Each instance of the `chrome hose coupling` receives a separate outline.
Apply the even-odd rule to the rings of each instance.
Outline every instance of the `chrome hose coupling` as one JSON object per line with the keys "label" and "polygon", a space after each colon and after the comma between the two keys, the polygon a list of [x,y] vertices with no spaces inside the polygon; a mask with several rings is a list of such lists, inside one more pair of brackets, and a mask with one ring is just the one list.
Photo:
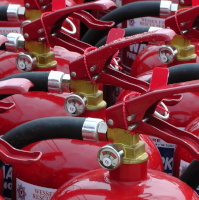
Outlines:
{"label": "chrome hose coupling", "polygon": [[86,119],[83,125],[82,130],[82,134],[83,140],[92,141],[107,141],[106,132],[107,134],[107,129],[108,129],[107,125],[104,121],[104,120],[96,118],[86,118]]}
{"label": "chrome hose coupling", "polygon": [[24,20],[25,18],[25,7],[23,7],[17,4],[9,4],[7,10],[7,17],[8,21],[17,21]]}
{"label": "chrome hose coupling", "polygon": [[58,93],[67,92],[69,91],[70,83],[70,75],[59,71],[52,71],[49,73],[48,80],[48,90],[49,92]]}
{"label": "chrome hose coupling", "polygon": [[18,51],[23,49],[24,50],[25,45],[25,41],[23,36],[19,33],[9,33],[7,36],[8,42],[5,43],[5,47],[7,51],[14,52],[18,52]]}
{"label": "chrome hose coupling", "polygon": [[178,4],[175,4],[170,1],[161,1],[160,6],[160,17],[165,18],[174,14],[178,9]]}

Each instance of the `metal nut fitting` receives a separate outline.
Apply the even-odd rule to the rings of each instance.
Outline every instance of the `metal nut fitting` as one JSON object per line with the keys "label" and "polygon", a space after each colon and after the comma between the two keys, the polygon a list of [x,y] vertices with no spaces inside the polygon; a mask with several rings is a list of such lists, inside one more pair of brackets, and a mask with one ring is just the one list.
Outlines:
{"label": "metal nut fitting", "polygon": [[69,90],[70,80],[70,75],[68,74],[64,74],[63,72],[55,71],[51,71],[48,77],[48,91],[51,92],[56,93],[60,93],[65,92]]}
{"label": "metal nut fitting", "polygon": [[169,16],[174,14],[176,10],[177,11],[178,9],[178,4],[175,4],[170,1],[161,1],[160,6],[160,17],[165,18]]}
{"label": "metal nut fitting", "polygon": [[8,21],[17,21],[25,19],[25,7],[23,7],[17,4],[9,4],[8,7],[7,11],[7,15]]}
{"label": "metal nut fitting", "polygon": [[16,52],[21,49],[24,49],[25,43],[24,37],[19,33],[9,33],[7,36],[8,42],[5,43],[6,50],[12,52]]}
{"label": "metal nut fitting", "polygon": [[107,141],[106,132],[107,134],[107,125],[102,119],[92,118],[86,118],[86,119],[83,125],[82,130],[82,134],[83,140],[92,141]]}

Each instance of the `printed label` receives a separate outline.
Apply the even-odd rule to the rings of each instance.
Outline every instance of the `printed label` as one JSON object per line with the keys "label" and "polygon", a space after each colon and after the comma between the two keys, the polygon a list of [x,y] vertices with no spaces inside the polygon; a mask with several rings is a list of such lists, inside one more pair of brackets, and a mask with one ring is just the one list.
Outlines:
{"label": "printed label", "polygon": [[168,143],[161,139],[156,137],[151,136],[151,138],[154,142],[158,148],[159,151],[161,155],[164,168],[164,172],[168,174],[172,174],[173,161],[173,157],[175,148],[176,145],[174,144]]}
{"label": "printed label", "polygon": [[20,27],[0,27],[0,34],[13,33],[20,33]]}
{"label": "printed label", "polygon": [[165,28],[165,19],[152,17],[143,17],[141,18],[137,18],[128,20],[127,23],[127,28],[134,27],[147,26],[154,27]]}
{"label": "printed label", "polygon": [[138,43],[130,45],[127,47],[122,49],[122,53],[121,57],[122,65],[125,69],[123,70],[126,70],[130,75],[131,67],[132,65],[134,60],[135,60],[137,56],[147,45],[146,43]]}
{"label": "printed label", "polygon": [[12,187],[12,165],[6,164],[5,164],[2,169],[3,169],[3,173],[4,185],[4,197],[6,200],[10,200],[11,199]]}
{"label": "printed label", "polygon": [[56,192],[56,189],[42,187],[30,184],[19,179],[16,179],[16,200],[50,200],[55,192]]}

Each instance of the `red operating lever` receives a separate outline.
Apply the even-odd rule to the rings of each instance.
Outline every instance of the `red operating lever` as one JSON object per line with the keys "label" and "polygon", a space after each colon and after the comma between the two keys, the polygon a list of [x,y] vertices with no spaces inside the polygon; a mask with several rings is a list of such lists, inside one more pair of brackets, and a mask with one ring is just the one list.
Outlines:
{"label": "red operating lever", "polygon": [[90,80],[95,80],[96,83],[100,83],[113,85],[121,87],[127,90],[134,90],[139,92],[143,92],[148,90],[149,84],[145,82],[132,77],[110,68],[111,61],[117,51],[127,46],[137,43],[143,42],[170,41],[176,35],[174,31],[167,29],[163,29],[153,32],[140,34],[119,39],[100,47],[90,51],[91,52],[84,53],[84,55],[80,56],[70,63],[69,67],[71,76],[71,79],[77,80],[80,79]]}
{"label": "red operating lever", "polygon": [[[181,93],[192,92],[199,92],[199,80],[194,80],[196,81],[191,81],[173,84],[167,85],[152,91],[148,91],[139,95],[139,96],[132,95],[131,99],[127,99],[125,102],[119,103],[108,108],[106,113],[107,121],[109,128],[115,128],[128,129],[129,131],[133,131],[132,134],[136,133],[140,133],[155,136],[161,138],[167,142],[177,144],[182,146],[190,151],[195,158],[199,159],[199,138],[191,133],[177,128],[174,126],[154,116],[154,112],[157,105],[163,98],[171,97],[173,95]],[[111,119],[112,124],[108,123]]]}
{"label": "red operating lever", "polygon": [[182,12],[179,12],[175,15],[168,17],[165,21],[165,27],[168,27],[173,30],[178,34],[182,34],[183,35],[187,38],[193,38],[198,39],[199,37],[199,14],[198,16],[199,10],[199,6],[196,6],[192,8],[187,8],[187,10],[183,10]]}

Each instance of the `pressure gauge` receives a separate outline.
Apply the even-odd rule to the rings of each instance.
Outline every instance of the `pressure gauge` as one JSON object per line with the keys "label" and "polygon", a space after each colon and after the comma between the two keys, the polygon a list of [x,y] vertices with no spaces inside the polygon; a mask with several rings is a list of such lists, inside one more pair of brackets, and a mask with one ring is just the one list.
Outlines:
{"label": "pressure gauge", "polygon": [[100,148],[100,150],[98,152],[98,161],[101,167],[102,167],[108,170],[112,170],[117,168],[121,165],[123,156],[124,156],[124,152],[118,145],[114,144],[108,144]]}
{"label": "pressure gauge", "polygon": [[18,57],[16,59],[16,63],[17,67],[20,71],[27,72],[32,71],[36,66],[36,57],[34,55],[27,53],[22,53],[24,52],[20,53],[19,53]]}
{"label": "pressure gauge", "polygon": [[80,115],[85,111],[87,100],[84,96],[79,94],[73,94],[75,93],[71,94],[70,93],[69,97],[66,98],[65,104],[65,108],[68,113],[72,116],[78,116]]}
{"label": "pressure gauge", "polygon": [[178,52],[176,48],[174,46],[168,45],[164,45],[161,47],[160,48],[158,52],[158,56],[160,61],[165,64],[169,64],[176,60]]}

